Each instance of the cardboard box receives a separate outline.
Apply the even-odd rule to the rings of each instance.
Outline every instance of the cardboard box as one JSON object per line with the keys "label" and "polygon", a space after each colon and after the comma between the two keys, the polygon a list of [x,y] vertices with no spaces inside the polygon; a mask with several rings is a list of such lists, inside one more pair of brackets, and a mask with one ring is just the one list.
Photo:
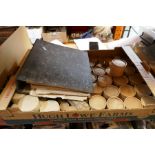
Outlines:
{"label": "cardboard box", "polygon": [[[20,112],[19,110],[10,108],[7,106],[6,110],[8,111],[10,115],[2,115],[3,119],[10,123],[11,122],[18,122],[22,123],[26,122],[45,121],[49,120],[55,122],[75,122],[96,121],[111,120],[116,121],[120,120],[123,121],[141,119],[155,118],[155,107],[153,108],[138,109],[128,110],[127,109],[121,110],[110,110],[106,109],[101,111],[102,110],[85,111],[65,112],[59,111],[61,112]],[[88,54],[91,61],[96,59],[100,61],[107,60],[107,61],[112,58],[116,56],[118,56],[122,58],[124,57],[125,58],[129,61],[134,64],[151,90],[153,95],[155,95],[155,80],[153,76],[148,72],[146,72],[141,63],[141,61],[139,58],[130,47],[124,47],[120,48],[116,48],[113,50],[92,51],[88,51]],[[28,38],[24,40],[23,41],[22,39],[20,44],[23,44],[28,41]],[[25,48],[25,52],[23,49],[23,52],[27,53],[26,51],[30,48]],[[8,45],[10,49],[14,45]],[[12,50],[15,52],[16,54],[16,50]],[[8,100],[7,105],[9,102]]]}
{"label": "cardboard box", "polygon": [[[15,75],[17,71],[21,66],[25,58],[32,47],[32,45],[29,38],[25,27],[20,27],[0,46],[0,86],[4,86],[3,90],[0,93],[0,118],[2,118],[6,116],[10,116],[12,115],[7,109],[8,106],[15,91],[16,87],[15,80],[16,82],[16,77]],[[7,79],[9,79],[8,81],[7,83]],[[5,84],[6,82],[6,86]]]}

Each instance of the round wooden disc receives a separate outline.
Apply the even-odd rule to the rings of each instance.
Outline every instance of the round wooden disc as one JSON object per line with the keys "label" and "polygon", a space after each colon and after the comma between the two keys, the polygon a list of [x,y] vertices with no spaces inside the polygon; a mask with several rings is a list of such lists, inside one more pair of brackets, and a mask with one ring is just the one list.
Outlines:
{"label": "round wooden disc", "polygon": [[109,98],[107,101],[107,105],[108,109],[124,109],[125,108],[124,105],[123,101],[119,98],[117,97],[112,97],[114,98]]}
{"label": "round wooden disc", "polygon": [[116,86],[126,85],[128,82],[129,81],[127,77],[125,75],[123,76],[119,77],[115,77],[114,76],[113,81]]}
{"label": "round wooden disc", "polygon": [[105,98],[109,99],[107,98],[111,97],[110,98],[114,97],[118,97],[120,92],[119,91],[118,87],[111,85],[112,86],[105,87],[104,90],[104,94]]}
{"label": "round wooden disc", "polygon": [[151,96],[144,96],[141,98],[141,102],[144,107],[153,107],[151,106],[155,107],[155,97]]}
{"label": "round wooden disc", "polygon": [[103,91],[103,88],[99,86],[95,83],[93,85],[93,93],[91,94],[94,94],[101,95]]}
{"label": "round wooden disc", "polygon": [[32,96],[28,95],[27,95],[22,98],[20,100],[18,104],[19,109],[23,112],[33,112],[34,110],[34,112],[39,110],[39,98],[37,97]]}
{"label": "round wooden disc", "polygon": [[68,107],[69,107],[69,103],[65,101],[60,103],[60,107],[61,111],[67,111]]}
{"label": "round wooden disc", "polygon": [[105,74],[105,70],[102,68],[99,67],[95,67],[92,69],[94,74],[97,76],[104,76]]}
{"label": "round wooden disc", "polygon": [[127,97],[124,102],[125,107],[128,109],[141,109],[142,107],[141,101],[135,97]]}
{"label": "round wooden disc", "polygon": [[97,95],[92,96],[89,100],[89,104],[92,110],[101,110],[105,109],[106,105],[106,100],[103,96]]}
{"label": "round wooden disc", "polygon": [[124,86],[120,86],[120,94],[124,97],[132,97],[136,95],[136,91],[135,91],[134,87],[133,87],[129,85],[122,85]]}
{"label": "round wooden disc", "polygon": [[98,84],[100,87],[104,87],[108,86],[112,84],[112,78],[110,76],[106,75],[105,75],[101,77],[98,77]]}
{"label": "round wooden disc", "polygon": [[56,111],[60,111],[60,107],[58,102],[54,100],[48,100],[44,102],[45,103],[41,105],[40,108],[40,112],[45,112]]}

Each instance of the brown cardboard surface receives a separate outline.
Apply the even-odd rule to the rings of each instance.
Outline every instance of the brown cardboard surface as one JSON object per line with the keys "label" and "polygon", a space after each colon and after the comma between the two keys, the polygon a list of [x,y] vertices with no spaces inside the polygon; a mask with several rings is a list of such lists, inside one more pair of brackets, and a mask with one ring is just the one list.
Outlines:
{"label": "brown cardboard surface", "polygon": [[142,64],[142,61],[140,59],[132,49],[131,47],[127,46],[122,48],[124,49],[124,51],[129,57],[131,61],[135,64],[135,66],[138,70],[141,75],[147,84],[148,86],[151,90],[154,96],[155,96],[155,79],[152,74],[148,71],[145,70]]}
{"label": "brown cardboard surface", "polygon": [[[43,113],[37,112],[31,112],[25,113],[27,112],[21,112],[15,109],[8,108],[7,110],[6,108],[10,101],[11,99],[7,100],[7,104],[5,106],[5,103],[2,107],[2,109],[6,109],[6,110],[4,110],[0,111],[0,118],[2,118],[5,120],[24,120],[28,119],[35,120],[46,119],[55,120],[68,120],[72,121],[72,119],[76,119],[77,120],[79,119],[88,120],[109,119],[126,118],[137,117],[141,119],[148,117],[150,115],[155,115],[155,108],[136,109],[130,110],[125,109],[121,110],[110,110],[106,109],[101,111],[85,111],[65,112],[61,112],[63,111],[57,112],[49,112]],[[102,61],[104,59],[108,61],[112,58],[116,56],[124,57],[128,58],[129,57],[132,62],[133,63],[134,63],[137,68],[142,76],[143,77],[153,93],[154,93],[154,87],[155,89],[154,82],[154,78],[147,72],[145,70],[141,64],[141,61],[130,48],[131,47],[123,47],[123,49],[121,48],[115,48],[115,50],[111,50],[95,51],[89,51],[88,53],[91,60],[95,59],[98,60]],[[19,56],[21,62],[22,58],[24,61],[24,56],[29,48],[26,48],[31,46],[28,42],[26,47],[24,46],[23,51],[25,54]],[[24,42],[28,40],[29,43],[28,38],[26,38],[22,40],[18,40],[16,37],[18,37],[21,35],[16,35],[15,40],[18,41],[18,46],[20,41],[21,46],[23,46]],[[16,48],[14,48],[15,44],[11,44],[10,41],[5,47],[5,48],[10,49],[15,49],[14,52],[16,51]],[[10,60],[8,66],[6,66],[11,68],[13,64],[13,60]],[[15,61],[14,57],[9,57],[10,59],[14,59]],[[23,28],[20,28],[21,31],[23,32]],[[11,88],[9,87],[8,87],[7,91]],[[125,52],[122,52],[124,48]]]}
{"label": "brown cardboard surface", "polygon": [[54,120],[58,119],[59,121],[65,119],[83,119],[88,118],[93,120],[98,119],[104,119],[113,118],[111,119],[122,118],[137,117],[140,119],[144,118],[152,114],[152,111],[155,111],[155,109],[151,109],[152,108],[148,109],[139,109],[129,110],[125,109],[121,110],[109,110],[107,109],[103,110],[85,111],[66,112],[42,112],[44,113],[36,112],[37,113],[27,112],[28,113],[21,112],[14,110],[9,109],[9,110],[12,115],[13,116],[5,117],[5,119],[15,120],[30,119],[38,120],[36,119],[49,119]]}
{"label": "brown cardboard surface", "polygon": [[32,48],[32,45],[29,38],[25,27],[20,27],[0,46],[0,72],[1,74],[4,70],[7,71],[7,74],[12,73],[11,69],[15,70],[15,63],[16,64],[17,64],[16,66],[18,66],[23,58],[27,51]]}
{"label": "brown cardboard surface", "polygon": [[11,98],[12,98],[16,88],[16,86],[15,79],[16,81],[15,76],[12,76],[7,84],[3,90],[0,96],[0,112],[2,110],[6,110],[11,100]]}

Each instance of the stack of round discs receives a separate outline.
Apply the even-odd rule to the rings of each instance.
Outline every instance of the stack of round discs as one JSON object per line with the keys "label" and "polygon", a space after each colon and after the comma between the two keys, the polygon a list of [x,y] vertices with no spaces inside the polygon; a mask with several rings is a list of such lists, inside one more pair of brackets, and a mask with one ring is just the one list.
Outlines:
{"label": "stack of round discs", "polygon": [[136,95],[136,91],[135,91],[134,87],[133,87],[129,85],[122,85],[124,86],[120,86],[120,94],[123,100],[124,99],[127,97],[132,97]]}
{"label": "stack of round discs", "polygon": [[131,66],[127,66],[124,72],[125,72],[126,75],[129,76],[134,74],[136,70],[135,68]]}
{"label": "stack of round discs", "polygon": [[129,75],[129,80],[132,85],[137,85],[143,83],[144,81],[140,75],[141,74],[135,74],[130,76]]}
{"label": "stack of round discs", "polygon": [[69,107],[70,106],[68,102],[64,101],[61,101],[60,106],[60,110],[63,111],[67,111]]}
{"label": "stack of round discs", "polygon": [[142,107],[141,101],[135,97],[127,97],[124,102],[125,107],[128,109],[141,109]]}
{"label": "stack of round discs", "polygon": [[101,95],[103,91],[103,88],[99,86],[95,83],[93,85],[93,93],[91,94],[94,94]]}
{"label": "stack of round discs", "polygon": [[92,79],[93,83],[95,83],[97,79],[97,76],[92,74],[91,77],[92,75]]}
{"label": "stack of round discs", "polygon": [[94,67],[93,70],[94,75],[99,76],[104,76],[105,74],[105,70],[102,68],[98,67]]}
{"label": "stack of round discs", "polygon": [[123,101],[119,98],[117,97],[112,97],[114,98],[109,98],[107,101],[107,105],[108,109],[124,109],[125,108],[124,105]]}
{"label": "stack of round discs", "polygon": [[45,112],[56,111],[60,111],[60,107],[58,102],[54,100],[49,100],[42,102],[40,106],[40,112]]}
{"label": "stack of round discs", "polygon": [[110,67],[108,67],[105,69],[105,73],[108,75],[110,75]]}
{"label": "stack of round discs", "polygon": [[104,96],[106,99],[114,97],[118,97],[120,92],[119,93],[119,89],[115,86],[111,85],[112,86],[109,86],[105,88],[104,89]]}
{"label": "stack of round discs", "polygon": [[110,65],[110,74],[115,77],[118,77],[122,76],[127,65],[127,62],[123,60],[115,58],[115,59],[112,60],[109,65]]}
{"label": "stack of round discs", "polygon": [[135,89],[138,97],[140,98],[144,96],[148,96],[151,95],[151,91],[147,85],[145,84],[138,84],[140,85],[135,85]]}
{"label": "stack of round discs", "polygon": [[98,77],[98,84],[100,87],[104,87],[108,86],[112,84],[112,78],[110,76],[106,75],[103,76],[101,77],[102,76]]}
{"label": "stack of round discs", "polygon": [[92,96],[89,100],[89,104],[92,110],[101,110],[105,109],[106,105],[106,99],[103,97],[99,95],[96,95]]}
{"label": "stack of round discs", "polygon": [[113,81],[116,86],[126,85],[128,82],[128,78],[124,75],[124,76],[119,77],[115,77],[114,76]]}
{"label": "stack of round discs", "polygon": [[39,101],[38,97],[30,96],[31,95],[27,95],[25,96],[19,100],[18,107],[22,112],[34,112],[39,111],[39,106],[40,108]]}
{"label": "stack of round discs", "polygon": [[155,107],[155,97],[151,96],[144,96],[141,98],[141,102],[145,109],[146,106],[147,108],[150,107]]}

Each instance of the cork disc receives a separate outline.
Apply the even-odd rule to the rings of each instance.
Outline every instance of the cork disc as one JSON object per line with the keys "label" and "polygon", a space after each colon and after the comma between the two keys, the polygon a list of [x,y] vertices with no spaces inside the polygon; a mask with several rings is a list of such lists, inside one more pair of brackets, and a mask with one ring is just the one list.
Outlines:
{"label": "cork disc", "polygon": [[105,109],[106,105],[106,99],[103,97],[99,95],[96,95],[92,96],[89,100],[89,104],[92,110],[101,110]]}
{"label": "cork disc", "polygon": [[136,70],[135,68],[131,66],[127,66],[124,72],[125,72],[126,75],[129,76],[134,74]]}
{"label": "cork disc", "polygon": [[79,111],[88,111],[90,108],[87,102],[83,101],[81,101],[69,100],[69,102],[72,106],[77,107],[75,108]]}
{"label": "cork disc", "polygon": [[129,75],[129,80],[132,85],[137,85],[143,83],[144,81],[140,75],[139,74],[135,74],[130,76]]}
{"label": "cork disc", "polygon": [[104,96],[107,98],[111,97],[110,98],[114,97],[118,97],[120,92],[119,93],[119,89],[115,86],[112,85],[107,87],[104,89]]}
{"label": "cork disc", "polygon": [[95,65],[97,66],[95,67],[99,67],[102,68],[103,67],[101,63],[99,63]]}
{"label": "cork disc", "polygon": [[134,87],[133,87],[129,85],[122,85],[124,86],[120,86],[120,94],[124,97],[132,97],[136,95],[136,91],[135,91]]}
{"label": "cork disc", "polygon": [[139,97],[147,96],[151,95],[151,91],[147,85],[145,84],[138,84],[140,85],[135,85],[135,89],[138,96]]}
{"label": "cork disc", "polygon": [[114,84],[118,86],[125,85],[128,83],[128,78],[124,75],[125,76],[118,77],[114,77],[113,80]]}
{"label": "cork disc", "polygon": [[67,111],[68,107],[69,107],[69,103],[65,101],[64,101],[60,103],[60,107],[61,111]]}
{"label": "cork disc", "polygon": [[91,94],[96,94],[101,95],[103,91],[103,88],[99,86],[95,83],[93,85],[93,93]]}
{"label": "cork disc", "polygon": [[56,111],[60,111],[60,107],[58,102],[54,100],[47,100],[49,101],[44,101],[44,103],[40,105],[40,112],[45,112]]}
{"label": "cork disc", "polygon": [[34,112],[39,110],[40,104],[39,106],[39,101],[38,97],[30,96],[31,95],[27,95],[22,98],[20,100],[18,104],[19,109],[23,112],[33,112],[34,110]]}
{"label": "cork disc", "polygon": [[110,76],[106,75],[105,75],[101,77],[98,77],[98,84],[100,87],[104,87],[108,86],[112,84],[112,78]]}
{"label": "cork disc", "polygon": [[93,67],[93,73],[97,76],[104,76],[105,74],[105,70],[104,69],[99,67],[95,67],[94,69]]}
{"label": "cork disc", "polygon": [[112,97],[114,98],[109,98],[107,101],[107,105],[108,109],[124,109],[125,108],[124,105],[123,101],[119,98],[117,97]]}
{"label": "cork disc", "polygon": [[124,60],[118,59],[113,59],[112,62],[113,64],[119,67],[125,67],[126,66],[126,62]]}
{"label": "cork disc", "polygon": [[151,96],[145,96],[141,98],[141,102],[144,107],[150,107],[155,106],[155,97]]}
{"label": "cork disc", "polygon": [[127,97],[124,102],[125,107],[128,109],[141,109],[142,107],[141,101],[135,97]]}

